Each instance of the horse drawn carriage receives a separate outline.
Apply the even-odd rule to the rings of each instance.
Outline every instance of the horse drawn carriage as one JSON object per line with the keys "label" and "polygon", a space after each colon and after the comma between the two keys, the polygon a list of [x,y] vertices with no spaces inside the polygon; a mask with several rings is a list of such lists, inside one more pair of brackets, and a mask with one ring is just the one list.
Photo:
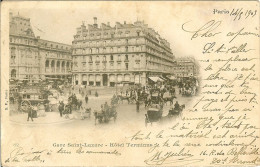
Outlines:
{"label": "horse drawn carriage", "polygon": [[154,104],[159,104],[161,100],[160,93],[159,91],[153,91],[151,95],[151,103]]}
{"label": "horse drawn carriage", "polygon": [[171,108],[169,111],[168,116],[172,117],[175,116],[181,116],[182,114],[182,112],[185,107],[184,103],[183,105],[176,107],[175,105],[175,108]]}
{"label": "horse drawn carriage", "polygon": [[114,106],[109,107],[108,105],[108,108],[104,109],[100,111],[96,111],[94,112],[95,120],[95,124],[96,126],[96,121],[97,119],[99,123],[108,123],[112,117],[115,123],[117,116],[117,114],[116,107]]}
{"label": "horse drawn carriage", "polygon": [[159,104],[154,104],[156,105],[152,105],[148,110],[146,115],[145,113],[145,125],[146,127],[148,123],[151,123],[151,126],[153,122],[157,122],[161,120],[163,112],[163,110],[162,106],[159,106]]}
{"label": "horse drawn carriage", "polygon": [[34,89],[26,89],[19,93],[21,98],[20,108],[19,106],[20,111],[27,113],[30,111],[28,110],[33,110],[32,116],[35,118],[39,116],[45,116],[45,112],[48,108],[49,104],[49,102],[46,98],[45,100],[42,95],[38,90]]}
{"label": "horse drawn carriage", "polygon": [[170,101],[170,105],[174,104],[173,103],[173,100],[177,97],[175,96],[171,93],[169,92],[171,91],[167,91],[163,93],[163,100],[166,105],[168,101],[169,103]]}

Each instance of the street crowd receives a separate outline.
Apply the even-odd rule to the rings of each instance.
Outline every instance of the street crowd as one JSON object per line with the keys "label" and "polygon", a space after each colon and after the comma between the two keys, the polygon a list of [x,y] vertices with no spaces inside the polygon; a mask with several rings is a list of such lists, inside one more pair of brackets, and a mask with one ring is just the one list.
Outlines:
{"label": "street crowd", "polygon": [[[175,82],[161,82],[152,84],[145,86],[137,85],[123,86],[119,91],[114,94],[109,102],[105,102],[104,104],[100,104],[100,108],[99,112],[103,115],[102,119],[107,120],[107,116],[111,115],[111,112],[113,117],[116,117],[114,111],[117,105],[121,104],[125,101],[129,104],[136,104],[136,112],[140,112],[140,105],[144,104],[145,108],[150,107],[161,108],[169,102],[172,107],[168,114],[173,114],[182,110],[182,105],[179,104],[177,100],[173,103],[177,93],[182,96],[192,96],[197,95],[199,86],[197,79],[190,79],[188,80],[183,80]],[[65,96],[66,100],[59,100],[57,104],[57,109],[59,112],[60,118],[64,116],[67,118],[74,111],[80,111],[82,119],[84,119],[87,113],[89,118],[91,113],[92,108],[87,106],[89,100],[89,96],[93,93],[95,97],[99,96],[98,92],[90,89],[85,86],[77,86],[77,91],[74,85],[62,85],[62,84],[55,87],[58,92],[59,96]],[[39,111],[53,111],[50,106],[49,102],[41,102],[36,105],[32,105],[28,111],[28,116],[27,121],[32,120],[32,122],[34,117],[38,117],[34,115],[45,115],[43,114],[39,114]],[[95,111],[94,115],[100,122],[101,116]],[[21,96],[18,96],[18,103],[21,103]],[[85,105],[82,105],[84,101]],[[47,96],[52,94],[49,93]]]}

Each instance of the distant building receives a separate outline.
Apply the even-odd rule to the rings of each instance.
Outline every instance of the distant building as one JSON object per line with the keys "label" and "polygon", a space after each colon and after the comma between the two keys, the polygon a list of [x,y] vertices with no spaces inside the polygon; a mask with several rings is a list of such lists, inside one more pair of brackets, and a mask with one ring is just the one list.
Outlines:
{"label": "distant building", "polygon": [[17,80],[26,80],[34,82],[38,80],[49,78],[55,79],[60,78],[69,78],[71,69],[71,46],[67,45],[40,39],[39,37],[35,37],[29,18],[25,18],[19,15],[15,16],[11,13],[9,15],[10,22],[9,20],[10,27],[9,32],[9,45],[10,57],[9,61],[10,79]]}
{"label": "distant building", "polygon": [[198,66],[194,58],[190,57],[183,57],[181,58],[176,58],[176,63],[173,68],[174,73],[175,77],[179,78],[188,77],[197,77],[198,73]]}
{"label": "distant building", "polygon": [[71,49],[71,45],[68,45],[50,41],[44,40],[38,38],[39,53],[40,59],[40,70],[41,78],[44,79],[64,79],[70,81],[71,81],[71,72],[72,60]]}
{"label": "distant building", "polygon": [[172,72],[172,68],[174,63],[174,57],[170,48],[170,44],[155,31],[142,21],[138,21],[133,24],[127,24],[125,21],[123,24],[116,22],[116,25],[112,27],[109,22],[106,24],[102,23],[99,27],[97,23],[97,18],[94,18],[94,24],[90,24],[86,27],[84,24],[77,28],[77,32],[72,43],[72,47],[73,67],[72,71],[73,79],[73,84],[79,85],[113,86],[118,82],[124,81],[145,84],[147,83],[149,77],[156,76],[168,75]]}

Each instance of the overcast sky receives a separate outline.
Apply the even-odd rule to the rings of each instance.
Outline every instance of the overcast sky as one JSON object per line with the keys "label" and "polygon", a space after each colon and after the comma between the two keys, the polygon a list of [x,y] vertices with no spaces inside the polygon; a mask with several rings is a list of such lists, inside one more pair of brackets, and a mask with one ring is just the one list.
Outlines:
{"label": "overcast sky", "polygon": [[162,2],[118,2],[114,1],[106,2],[78,2],[49,2],[47,3],[35,2],[30,5],[17,5],[13,11],[15,16],[18,12],[22,16],[31,18],[32,27],[36,36],[39,36],[44,39],[69,44],[71,43],[76,32],[76,28],[80,26],[83,20],[87,26],[87,24],[93,24],[93,17],[98,17],[98,24],[110,22],[110,26],[114,26],[116,22],[124,23],[125,20],[128,23],[132,23],[137,20],[144,20],[148,25],[156,31],[171,44],[171,49],[176,57],[185,56],[193,56],[201,52],[191,39],[190,41],[191,34],[187,33],[182,30],[182,24],[191,20],[191,25],[196,28],[206,23],[208,16],[212,16],[212,9],[208,9],[202,10],[204,2],[197,3],[168,2],[170,1]]}

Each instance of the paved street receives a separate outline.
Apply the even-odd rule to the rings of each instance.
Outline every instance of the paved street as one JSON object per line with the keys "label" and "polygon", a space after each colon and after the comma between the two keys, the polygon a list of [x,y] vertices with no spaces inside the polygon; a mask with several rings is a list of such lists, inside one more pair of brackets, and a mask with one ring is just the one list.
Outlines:
{"label": "paved street", "polygon": [[[73,111],[71,118],[60,117],[59,112],[57,111],[49,112],[45,112],[47,116],[35,118],[33,122],[31,121],[27,121],[27,114],[15,114],[11,116],[11,121],[14,123],[27,125],[26,124],[32,125],[43,124],[57,124],[58,126],[69,127],[87,127],[94,126],[98,127],[124,125],[145,125],[145,114],[147,110],[144,107],[144,103],[140,107],[140,111],[136,113],[136,104],[129,104],[125,101],[121,104],[118,105],[117,110],[117,119],[115,123],[112,119],[109,123],[98,124],[98,120],[95,126],[95,118],[93,114],[95,110],[100,110],[100,106],[106,102],[110,105],[110,100],[115,93],[117,88],[92,87],[92,95],[89,96],[89,101],[87,105],[84,100],[81,96],[83,103],[83,107],[90,108],[92,109],[92,113],[91,118],[86,118],[82,121],[80,111]],[[185,104],[187,108],[192,97],[183,97],[177,94],[177,100],[180,105]],[[163,116],[166,116],[170,107],[169,101],[168,104],[164,108]],[[99,95],[98,97],[94,97],[95,91],[97,91]],[[74,90],[75,93],[79,92],[77,86]],[[158,122],[161,124],[165,122],[165,118],[164,121]],[[69,91],[65,90],[65,94]],[[152,126],[156,126],[157,122]],[[176,100],[175,98],[174,104]],[[177,91],[178,93],[178,88]]]}

